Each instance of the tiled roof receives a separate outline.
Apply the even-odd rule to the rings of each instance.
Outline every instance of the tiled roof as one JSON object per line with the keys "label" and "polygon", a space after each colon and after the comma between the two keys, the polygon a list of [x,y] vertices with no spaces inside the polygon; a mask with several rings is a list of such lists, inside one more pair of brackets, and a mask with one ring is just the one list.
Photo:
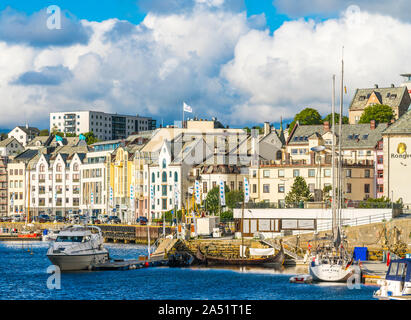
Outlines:
{"label": "tiled roof", "polygon": [[[0,147],[5,147],[15,140],[15,138],[11,137],[9,138],[8,138],[4,140],[0,141]],[[17,143],[17,140],[16,141]]]}
{"label": "tiled roof", "polygon": [[356,93],[354,97],[351,102],[349,109],[350,111],[359,110],[364,110],[367,104],[369,98],[374,92],[382,104],[387,105],[393,108],[397,108],[402,104],[407,105],[405,106],[407,109],[411,102],[411,100],[406,87],[391,87],[387,88],[377,88],[361,89],[357,89]]}
{"label": "tiled roof", "polygon": [[[342,124],[342,141],[341,145],[343,149],[360,148],[373,148],[378,141],[382,139],[382,132],[387,128],[387,124],[376,124],[376,129],[371,129],[370,124]],[[318,134],[322,136],[325,132],[323,125],[299,125],[289,139],[288,145],[308,145],[308,138],[313,135]],[[336,134],[338,138],[338,126],[336,126]],[[332,126],[330,130],[332,133]]]}
{"label": "tiled roof", "polygon": [[411,110],[410,110],[402,116],[395,122],[383,131],[383,134],[400,134],[404,133],[409,134],[411,133]]}

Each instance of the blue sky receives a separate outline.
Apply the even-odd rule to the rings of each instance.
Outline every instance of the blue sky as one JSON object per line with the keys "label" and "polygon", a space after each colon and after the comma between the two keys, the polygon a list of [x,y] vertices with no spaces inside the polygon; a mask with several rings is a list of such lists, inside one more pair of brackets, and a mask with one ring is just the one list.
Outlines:
{"label": "blue sky", "polygon": [[[85,0],[81,1],[65,0],[44,1],[14,0],[0,3],[0,98],[0,127],[9,128],[27,121],[39,127],[48,127],[48,112],[89,109],[152,116],[160,123],[169,124],[181,118],[181,106],[184,101],[193,107],[195,117],[208,118],[216,115],[224,124],[236,127],[258,125],[265,121],[278,124],[280,119],[290,119],[305,107],[317,108],[323,116],[329,113],[331,96],[331,76],[339,73],[341,45],[346,47],[346,84],[349,92],[345,98],[345,112],[356,88],[372,86],[376,83],[385,86],[401,83],[400,73],[410,72],[407,54],[411,47],[404,39],[411,33],[411,19],[407,13],[408,0],[398,0],[394,7],[381,0],[259,0]],[[62,30],[50,30],[46,28],[46,7],[57,4],[63,11]],[[390,50],[381,50],[380,43]]]}

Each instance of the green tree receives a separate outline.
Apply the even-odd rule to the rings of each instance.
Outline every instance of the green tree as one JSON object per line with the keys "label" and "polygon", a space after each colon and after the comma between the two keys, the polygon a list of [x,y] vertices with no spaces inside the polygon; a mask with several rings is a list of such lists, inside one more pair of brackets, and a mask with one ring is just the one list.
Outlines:
{"label": "green tree", "polygon": [[[219,188],[218,186],[213,188],[208,192],[205,202],[207,210],[212,213],[218,213],[220,209],[220,201]],[[226,184],[225,187],[226,201],[227,199],[227,195],[230,191]]]}
{"label": "green tree", "polygon": [[226,194],[226,203],[228,208],[233,209],[238,203],[242,203],[244,199],[244,194],[242,191],[236,190],[234,190],[227,193]]}
{"label": "green tree", "polygon": [[76,134],[74,133],[66,133],[66,137],[76,137]]}
{"label": "green tree", "polygon": [[360,118],[359,123],[370,123],[372,119],[373,120],[374,120],[378,123],[385,123],[389,122],[394,118],[394,114],[393,110],[390,106],[386,105],[376,104],[377,105],[372,105],[365,108]]}
{"label": "green tree", "polygon": [[48,129],[44,129],[40,131],[39,136],[49,136],[49,130]]}
{"label": "green tree", "polygon": [[8,138],[8,135],[5,133],[1,133],[0,136],[0,141],[4,140]]}
{"label": "green tree", "polygon": [[300,124],[305,125],[310,125],[321,124],[323,123],[322,118],[318,111],[314,109],[310,108],[305,108],[299,113],[295,116],[293,121],[291,123],[289,128],[289,132],[290,134],[297,122],[298,120]]}
{"label": "green tree", "polygon": [[[328,114],[323,120],[323,122],[327,122],[327,120],[330,124],[331,126],[332,122],[332,114]],[[336,126],[339,122],[339,120],[340,116],[339,113],[335,113],[334,118],[334,119]],[[349,122],[349,118],[347,116],[343,116],[342,121],[343,124],[348,124]]]}
{"label": "green tree", "polygon": [[220,216],[220,220],[223,221],[232,221],[233,219],[233,211],[229,210],[228,211],[222,212]]}
{"label": "green tree", "polygon": [[249,127],[245,127],[243,128],[247,133],[251,133],[251,129]]}
{"label": "green tree", "polygon": [[294,181],[293,185],[290,191],[286,196],[285,200],[286,204],[297,204],[301,201],[308,201],[312,199],[312,197],[310,191],[304,178],[300,176],[299,176],[294,179]]}
{"label": "green tree", "polygon": [[64,137],[64,133],[60,132],[55,132],[54,135],[59,136],[63,138]]}
{"label": "green tree", "polygon": [[88,132],[83,134],[84,135],[86,139],[86,143],[89,145],[93,144],[99,141],[95,136],[93,132]]}
{"label": "green tree", "polygon": [[389,208],[391,205],[391,201],[390,199],[385,197],[380,197],[382,198],[369,198],[365,201],[361,202],[359,205],[360,208]]}
{"label": "green tree", "polygon": [[[163,220],[165,215],[165,219],[167,222],[171,222],[173,218],[174,219],[175,219],[175,215],[173,215],[173,210],[169,210],[162,214],[161,220]],[[182,210],[178,210],[177,213],[178,221],[181,221],[182,219]]]}

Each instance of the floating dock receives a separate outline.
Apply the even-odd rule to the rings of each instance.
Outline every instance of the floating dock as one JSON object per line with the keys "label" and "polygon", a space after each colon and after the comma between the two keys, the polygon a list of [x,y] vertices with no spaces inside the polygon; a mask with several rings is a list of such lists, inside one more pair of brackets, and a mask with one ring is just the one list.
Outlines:
{"label": "floating dock", "polygon": [[152,267],[162,266],[166,266],[169,260],[161,259],[154,259],[146,260],[148,259],[140,260],[131,259],[129,260],[113,260],[103,263],[99,264],[95,264],[91,266],[91,270],[101,271],[116,270],[128,270]]}

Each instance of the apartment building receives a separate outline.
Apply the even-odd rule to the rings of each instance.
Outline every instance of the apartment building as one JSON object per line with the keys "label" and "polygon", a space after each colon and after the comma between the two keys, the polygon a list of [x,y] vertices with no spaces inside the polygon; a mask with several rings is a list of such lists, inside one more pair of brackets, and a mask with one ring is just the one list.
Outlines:
{"label": "apartment building", "polygon": [[65,133],[74,134],[78,135],[83,133],[92,132],[100,140],[104,141],[109,140],[124,139],[133,133],[144,131],[153,130],[156,128],[156,121],[149,117],[114,114],[96,111],[78,111],[76,112],[64,112],[50,113],[50,132],[57,131],[55,130]]}
{"label": "apartment building", "polygon": [[8,212],[8,173],[7,169],[8,157],[4,156],[0,156],[0,216],[7,216]]}

